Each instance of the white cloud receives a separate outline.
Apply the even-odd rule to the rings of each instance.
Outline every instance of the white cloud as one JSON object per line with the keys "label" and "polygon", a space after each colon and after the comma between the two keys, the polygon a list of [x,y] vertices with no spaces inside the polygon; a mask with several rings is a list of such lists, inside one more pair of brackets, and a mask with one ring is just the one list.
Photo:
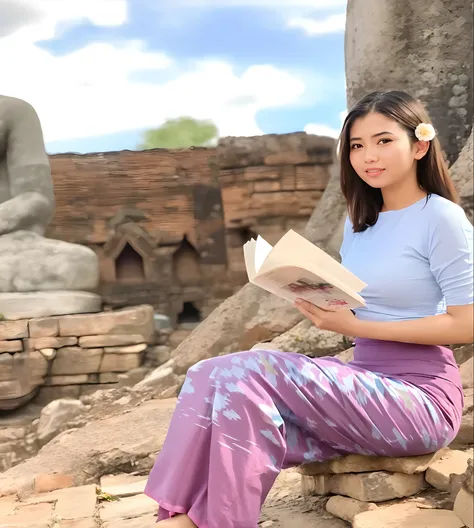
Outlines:
{"label": "white cloud", "polygon": [[327,136],[335,138],[339,137],[340,130],[331,127],[324,124],[308,124],[304,129],[305,133],[321,136]]}
{"label": "white cloud", "polygon": [[2,30],[0,36],[10,35],[14,32],[21,38],[37,40],[52,38],[56,34],[58,21],[65,24],[80,20],[88,20],[98,26],[120,26],[127,20],[127,5],[126,0],[0,0],[0,18],[2,22]]}
{"label": "white cloud", "polygon": [[339,32],[343,32],[345,29],[346,17],[345,13],[335,15],[331,15],[323,19],[315,19],[300,17],[291,18],[288,23],[289,27],[298,28],[302,29],[308,36],[315,36]]}
{"label": "white cloud", "polygon": [[339,113],[340,124],[340,128],[334,128],[329,126],[322,123],[310,123],[305,126],[304,131],[309,134],[312,134],[322,136],[327,136],[335,138],[339,137],[345,118],[347,114],[347,109]]}
{"label": "white cloud", "polygon": [[[305,90],[305,81],[270,65],[255,65],[238,75],[233,70],[232,66],[222,61],[199,61],[186,71],[181,71],[171,58],[163,53],[148,51],[141,41],[130,41],[114,44],[98,42],[63,56],[55,56],[35,44],[39,38],[52,38],[58,23],[87,18],[97,24],[117,24],[124,20],[120,0],[77,0],[43,0],[42,7],[48,7],[40,18],[6,37],[0,39],[0,58],[2,65],[0,93],[25,99],[36,108],[42,123],[46,142],[74,139],[158,126],[167,118],[188,115],[201,119],[213,119],[223,135],[257,135],[261,133],[256,121],[256,114],[261,109],[291,104],[300,100]],[[152,84],[137,80],[144,69],[154,72],[165,71],[170,81]],[[112,13],[107,9],[114,6],[118,10]],[[69,10],[63,9],[62,3],[69,5]]]}

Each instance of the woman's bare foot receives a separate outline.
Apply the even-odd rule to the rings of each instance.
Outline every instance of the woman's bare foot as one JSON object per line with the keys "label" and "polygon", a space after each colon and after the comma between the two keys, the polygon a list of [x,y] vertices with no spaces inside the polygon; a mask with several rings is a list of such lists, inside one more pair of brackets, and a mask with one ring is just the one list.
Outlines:
{"label": "woman's bare foot", "polygon": [[183,514],[184,515],[178,515],[164,521],[160,521],[159,524],[165,528],[198,528],[191,520],[188,516]]}

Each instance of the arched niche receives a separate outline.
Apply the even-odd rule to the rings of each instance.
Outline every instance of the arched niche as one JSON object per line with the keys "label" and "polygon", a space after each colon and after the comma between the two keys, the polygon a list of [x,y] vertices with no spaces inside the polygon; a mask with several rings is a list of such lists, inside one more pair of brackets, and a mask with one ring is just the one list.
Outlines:
{"label": "arched niche", "polygon": [[183,284],[196,282],[201,277],[201,267],[200,256],[198,252],[185,236],[178,248],[173,255],[173,275],[176,282]]}
{"label": "arched niche", "polygon": [[126,284],[141,283],[145,282],[146,278],[144,261],[142,256],[134,249],[130,243],[126,242],[122,250],[115,260],[115,273],[117,282]]}
{"label": "arched niche", "polygon": [[178,325],[185,324],[196,324],[202,322],[202,316],[200,311],[193,302],[184,302],[182,310],[177,316],[177,321]]}

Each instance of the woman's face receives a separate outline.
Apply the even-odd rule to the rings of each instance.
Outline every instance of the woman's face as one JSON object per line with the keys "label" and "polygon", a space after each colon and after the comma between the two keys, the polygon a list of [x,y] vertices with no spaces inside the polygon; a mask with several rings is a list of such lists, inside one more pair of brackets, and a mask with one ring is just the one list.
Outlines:
{"label": "woman's face", "polygon": [[426,152],[428,145],[423,142],[412,142],[407,133],[397,122],[379,113],[373,112],[365,116],[357,119],[353,124],[350,131],[350,162],[358,176],[365,182],[372,187],[381,189],[402,183],[407,179],[416,177],[416,160],[421,159]]}

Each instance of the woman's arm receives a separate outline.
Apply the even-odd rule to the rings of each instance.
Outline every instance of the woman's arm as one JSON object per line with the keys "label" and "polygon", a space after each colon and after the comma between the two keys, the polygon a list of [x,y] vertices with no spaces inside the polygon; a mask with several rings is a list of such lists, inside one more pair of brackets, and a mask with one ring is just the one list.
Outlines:
{"label": "woman's arm", "polygon": [[439,315],[413,320],[394,322],[382,322],[362,321],[355,318],[354,325],[354,337],[358,337],[430,345],[470,343],[474,341],[474,304],[469,305],[448,307],[446,314]]}
{"label": "woman's arm", "polygon": [[474,341],[474,304],[447,307],[447,314],[438,315],[414,320],[388,322],[358,320],[351,310],[327,311],[319,308],[305,300],[300,299],[295,302],[296,308],[319,328],[348,336],[418,344],[437,345],[457,344],[470,343]]}

